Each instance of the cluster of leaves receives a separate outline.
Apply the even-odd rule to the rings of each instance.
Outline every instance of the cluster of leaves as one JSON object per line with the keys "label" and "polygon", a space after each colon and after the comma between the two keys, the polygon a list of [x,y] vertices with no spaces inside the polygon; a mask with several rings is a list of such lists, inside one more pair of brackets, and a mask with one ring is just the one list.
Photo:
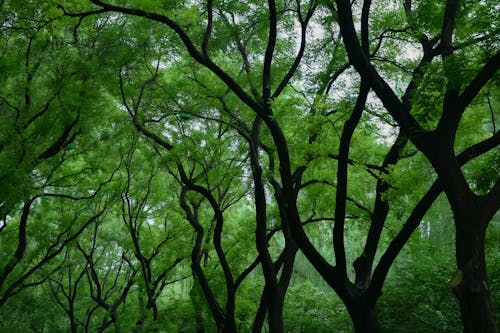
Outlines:
{"label": "cluster of leaves", "polygon": [[[442,195],[420,219],[387,277],[373,273],[391,267],[383,260],[400,239],[420,202],[442,174],[416,140],[393,118],[351,67],[339,28],[338,6],[326,1],[278,1],[273,11],[259,1],[110,1],[35,2],[0,1],[1,41],[0,69],[5,73],[0,82],[0,331],[51,332],[217,332],[281,331],[300,332],[361,332],[354,304],[359,301],[368,315],[376,308],[380,332],[454,332],[460,330],[460,311],[448,283],[455,273],[454,210]],[[368,22],[361,22],[363,43],[376,70],[388,78],[396,93],[413,103],[409,113],[424,132],[432,133],[441,122],[450,87],[456,81],[460,92],[498,48],[495,14],[486,9],[495,6],[489,0],[465,5],[458,11],[454,56],[420,65],[417,60],[428,36],[440,35],[446,4],[422,0],[402,6],[392,0],[374,4],[369,24],[373,38],[363,39]],[[497,137],[495,105],[498,100],[498,78],[491,79],[460,119],[451,155],[467,150],[471,145]],[[498,183],[499,149],[488,152],[459,169],[476,195],[488,194]],[[498,213],[489,224],[486,249],[493,307],[500,306]],[[382,297],[372,290],[372,276],[381,281]],[[417,87],[406,97],[408,83]],[[363,11],[353,2],[352,11]]]}

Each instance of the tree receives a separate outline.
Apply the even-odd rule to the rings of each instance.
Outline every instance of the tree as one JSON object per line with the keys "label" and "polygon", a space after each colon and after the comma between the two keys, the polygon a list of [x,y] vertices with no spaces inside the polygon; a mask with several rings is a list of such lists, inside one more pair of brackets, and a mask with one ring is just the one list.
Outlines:
{"label": "tree", "polygon": [[[5,33],[1,63],[8,73],[3,79],[0,94],[1,116],[0,158],[1,162],[0,183],[4,190],[0,196],[0,231],[7,241],[3,249],[0,275],[1,305],[10,297],[25,287],[34,285],[26,281],[61,253],[67,245],[80,235],[86,227],[99,219],[107,204],[106,199],[101,196],[102,189],[113,177],[112,167],[99,175],[96,171],[100,166],[94,161],[99,158],[95,151],[90,151],[89,147],[95,144],[95,140],[79,140],[83,132],[97,134],[98,130],[91,124],[94,104],[82,102],[92,100],[94,96],[88,88],[90,74],[83,70],[86,64],[85,59],[78,56],[79,47],[68,42],[71,34],[51,34],[46,27],[58,24],[47,13],[48,6],[43,6],[39,12],[36,4],[30,3],[25,6],[1,2],[1,12]],[[38,239],[30,234],[35,229],[30,226],[29,219],[39,223],[38,227],[46,226],[45,240]],[[46,210],[47,216],[61,221],[57,227],[49,223],[38,215],[41,210]],[[47,246],[35,252],[32,245],[40,242]],[[96,176],[86,182],[81,180],[92,173]],[[75,207],[70,213],[64,208]]]}
{"label": "tree", "polygon": [[[440,194],[444,190],[454,212],[458,272],[452,282],[460,302],[465,332],[476,326],[486,331],[496,331],[487,287],[484,247],[485,229],[498,208],[498,176],[484,171],[499,143],[493,107],[496,96],[494,76],[498,63],[495,46],[483,46],[495,37],[495,29],[480,23],[476,32],[456,30],[459,43],[452,43],[454,20],[465,22],[483,15],[484,3],[457,11],[455,1],[424,11],[425,3],[406,2],[403,7],[387,4],[389,15],[368,1],[361,4],[340,1],[252,2],[224,1],[157,3],[146,1],[108,2],[92,0],[87,3],[69,1],[41,8],[51,19],[46,22],[57,33],[64,26],[63,40],[72,40],[80,58],[86,59],[96,98],[77,100],[87,110],[98,104],[104,115],[88,112],[88,123],[109,119],[109,123],[81,133],[77,152],[85,157],[74,161],[121,160],[117,168],[106,166],[93,188],[105,189],[106,215],[98,227],[123,228],[110,249],[95,228],[93,242],[84,241],[84,230],[66,243],[77,242],[75,254],[84,257],[87,280],[83,281],[78,270],[67,271],[68,285],[61,278],[64,264],[48,274],[41,284],[51,281],[56,302],[63,304],[61,295],[68,295],[63,308],[75,328],[69,305],[86,306],[74,301],[78,285],[90,288],[84,295],[95,301],[97,308],[88,307],[85,328],[154,329],[163,323],[165,303],[178,305],[167,297],[176,287],[169,287],[168,274],[179,280],[186,274],[190,275],[184,298],[196,320],[196,331],[213,330],[231,332],[264,329],[266,316],[269,332],[284,332],[288,325],[284,318],[288,295],[297,294],[293,280],[301,270],[297,263],[298,249],[320,276],[320,284],[333,290],[343,302],[357,332],[377,332],[379,324],[375,309],[391,267],[420,224]],[[56,184],[61,193],[46,192],[43,186],[26,191],[9,205],[37,196],[71,200],[93,187],[79,182],[80,166],[68,163]],[[135,296],[138,301],[132,321],[124,324],[125,303]],[[67,138],[46,162],[64,161]],[[54,177],[42,164],[32,164],[29,172],[42,172],[41,179]],[[108,248],[120,256],[106,264],[99,260]],[[176,242],[166,230],[171,223],[184,234]],[[360,13],[360,42],[352,20],[352,13]],[[84,200],[74,200],[70,213],[84,210]],[[191,251],[191,272],[180,260]],[[10,210],[12,216],[21,219],[31,211]],[[303,293],[315,294],[315,289],[302,282]],[[421,270],[413,261],[409,268],[416,274]],[[416,49],[404,57],[396,50]],[[476,98],[482,90],[487,92],[481,102]],[[458,63],[467,73],[455,73]],[[93,136],[104,143],[95,148]],[[486,120],[487,126],[468,128]],[[62,249],[51,258],[61,260]],[[251,285],[252,302],[246,301]],[[473,217],[481,227],[471,226]],[[116,276],[110,286],[107,276]],[[129,275],[119,274],[127,266]],[[480,308],[484,317],[474,316]]]}
{"label": "tree", "polygon": [[[345,124],[340,142],[338,161],[335,221],[333,231],[336,265],[332,266],[326,262],[310,242],[302,227],[297,201],[302,177],[308,167],[300,165],[294,166],[286,133],[276,116],[276,102],[296,72],[304,54],[307,26],[318,5],[314,0],[304,9],[300,5],[293,9],[278,6],[273,0],[268,3],[267,43],[263,51],[262,74],[262,92],[257,94],[252,86],[253,76],[245,47],[237,33],[235,48],[242,56],[243,67],[247,75],[251,94],[247,93],[244,86],[227,71],[213,61],[211,56],[218,47],[216,34],[213,28],[215,24],[232,22],[222,14],[214,19],[214,3],[208,2],[205,9],[207,19],[202,39],[198,41],[194,34],[204,29],[183,26],[169,17],[168,9],[162,14],[155,13],[153,7],[132,8],[113,5],[100,1],[91,1],[105,11],[112,11],[145,18],[162,23],[171,29],[186,47],[190,56],[222,80],[233,93],[257,115],[252,132],[258,138],[261,121],[267,127],[279,164],[279,182],[271,176],[270,181],[273,187],[284,231],[289,227],[294,240],[319,272],[344,301],[353,318],[357,331],[375,330],[374,305],[382,286],[384,273],[377,277],[372,288],[365,287],[369,282],[369,274],[388,207],[382,198],[383,194],[388,186],[383,180],[379,181],[375,209],[372,219],[372,226],[363,255],[355,262],[358,274],[356,285],[350,282],[347,275],[344,235],[348,156],[351,138],[364,108],[370,87],[376,92],[386,108],[401,128],[402,134],[385,159],[381,169],[397,162],[399,153],[408,137],[429,159],[435,169],[454,208],[456,221],[463,219],[473,210],[462,208],[474,202],[470,190],[468,196],[456,194],[467,192],[465,179],[461,174],[458,160],[453,150],[453,139],[464,109],[494,73],[496,57],[492,58],[464,93],[462,105],[453,105],[444,109],[462,109],[452,117],[453,111],[445,111],[437,127],[447,133],[441,137],[438,131],[425,132],[422,127],[410,114],[413,89],[418,87],[417,77],[421,76],[422,66],[431,62],[436,55],[442,55],[443,59],[452,54],[451,37],[453,33],[447,18],[452,22],[456,9],[451,2],[447,5],[439,49],[434,50],[432,38],[422,36],[421,40],[424,50],[423,62],[414,70],[415,75],[401,101],[390,88],[388,84],[380,81],[373,68],[367,61],[370,50],[369,39],[369,2],[363,5],[361,19],[361,46],[358,41],[352,24],[351,5],[346,2],[337,2],[339,25],[350,61],[362,76],[361,85],[351,117]],[[279,76],[273,64],[278,38],[278,22],[287,23],[287,8],[295,12],[302,32],[299,52],[284,74],[281,81],[273,82],[273,78]],[[265,209],[265,196],[258,155],[251,155],[254,185],[256,204],[257,235],[264,241]],[[267,282],[272,290],[276,290],[273,269],[266,251],[267,247],[262,240],[258,248]],[[495,187],[490,194],[482,197],[485,206],[480,211],[485,212],[484,221],[489,221],[497,208]],[[410,218],[411,225],[418,223],[437,190],[433,189]],[[281,320],[272,311],[277,305],[271,305],[269,315],[271,331],[283,331]],[[447,88],[449,92],[446,101],[456,101],[457,87],[450,84]],[[479,275],[482,281],[485,276],[484,260],[478,259]],[[446,149],[429,145],[437,134]],[[395,247],[400,248],[409,234],[403,229],[403,236],[397,239]],[[382,272],[388,270],[389,260],[378,266]],[[467,311],[463,310],[465,327],[470,326]],[[142,126],[136,115],[132,114],[136,126],[140,131]],[[484,290],[485,307],[488,314],[488,291]],[[458,245],[456,254],[460,257],[464,247]],[[411,4],[406,4],[407,14],[411,16]],[[450,173],[450,160],[454,162],[454,172]],[[458,179],[463,186],[460,190],[456,188]],[[91,12],[80,14],[68,14],[72,16],[84,16]],[[463,257],[459,262],[459,268],[463,268]],[[314,135],[309,138],[309,142],[315,142]],[[150,135],[156,142],[161,144],[154,135]],[[470,230],[462,237],[470,237]],[[478,234],[484,235],[485,226]],[[191,25],[197,25],[191,16]],[[427,138],[422,132],[431,133]],[[277,293],[272,299],[280,299]],[[194,46],[200,41],[201,47]],[[202,9],[194,6],[194,11]],[[379,39],[382,44],[384,34]],[[471,304],[470,299],[463,304]],[[463,236],[458,233],[457,240]],[[390,257],[399,251],[393,251]],[[258,146],[258,139],[253,144]]]}
{"label": "tree", "polygon": [[[465,332],[472,332],[478,330],[486,332],[497,332],[487,280],[484,247],[486,230],[489,222],[500,207],[500,182],[496,182],[485,194],[478,195],[472,190],[461,169],[459,159],[455,152],[455,144],[461,119],[466,111],[493,77],[500,65],[500,57],[497,50],[483,46],[482,41],[491,38],[490,27],[486,27],[478,22],[484,14],[484,4],[469,7],[460,5],[459,1],[446,1],[441,17],[434,23],[421,13],[421,4],[414,8],[411,1],[405,2],[405,10],[410,30],[414,32],[414,37],[420,41],[423,54],[419,64],[414,68],[412,78],[403,96],[400,99],[387,82],[379,74],[366,55],[368,51],[360,47],[353,24],[350,4],[346,1],[337,1],[339,22],[347,52],[352,63],[363,79],[368,80],[387,110],[419,150],[423,152],[435,169],[453,210],[456,233],[456,257],[458,270],[452,281],[452,286],[459,301]],[[435,75],[447,82],[441,87],[443,95],[438,100],[441,105],[440,112],[433,116],[438,120],[433,122],[431,129],[427,129],[415,118],[416,110],[419,106],[418,95],[423,88],[420,86],[426,75]],[[469,21],[480,38],[471,38],[472,33],[468,31],[464,37],[454,33],[460,19],[464,22]],[[470,52],[461,50],[465,45],[478,47],[475,51],[479,53],[479,64],[474,63],[465,67],[466,61],[470,61]],[[431,65],[437,56],[441,56],[441,66],[434,69]],[[365,16],[369,14],[371,2],[366,0],[363,5]],[[464,69],[462,73],[456,70],[460,65]],[[459,42],[453,43],[454,35]],[[420,29],[420,24],[429,24]],[[436,27],[441,23],[440,31]]]}

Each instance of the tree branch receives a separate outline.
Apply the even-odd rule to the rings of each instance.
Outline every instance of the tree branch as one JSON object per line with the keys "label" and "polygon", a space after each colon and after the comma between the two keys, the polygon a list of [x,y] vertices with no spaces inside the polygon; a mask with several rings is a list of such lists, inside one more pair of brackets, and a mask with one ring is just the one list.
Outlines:
{"label": "tree branch", "polygon": [[[271,98],[273,99],[279,96],[290,80],[292,78],[300,63],[304,53],[306,44],[306,32],[308,24],[311,18],[315,11],[316,7],[316,1],[314,0],[310,7],[304,19],[301,19],[300,8],[299,9],[299,20],[301,25],[300,44],[299,50],[295,58],[293,63],[285,76],[278,86],[274,93],[273,93]],[[298,1],[299,5],[301,3]]]}
{"label": "tree branch", "polygon": [[491,57],[463,91],[459,98],[460,103],[464,108],[468,106],[486,84],[495,74],[500,67],[500,52],[498,52],[492,57]]}
{"label": "tree branch", "polygon": [[264,58],[263,73],[263,100],[266,105],[270,102],[271,94],[271,72],[272,60],[275,47],[276,43],[277,33],[277,20],[276,5],[275,0],[268,0],[269,12],[269,29],[268,40]]}
{"label": "tree branch", "polygon": [[260,105],[246,93],[236,81],[211,60],[207,58],[196,48],[191,39],[178,23],[166,16],[138,9],[133,9],[112,5],[99,0],[90,0],[91,2],[107,11],[112,11],[153,20],[164,24],[174,31],[181,40],[191,57],[211,71],[217,76],[239,97],[241,101],[247,105],[253,110],[263,116],[264,116],[264,111]]}
{"label": "tree branch", "polygon": [[[389,270],[394,261],[403,247],[407,242],[414,231],[418,226],[425,215],[434,202],[444,189],[441,180],[438,178],[427,192],[417,204],[396,237],[392,240],[384,254],[382,256],[373,273],[372,282],[368,290],[370,296],[374,301],[381,294],[381,290]],[[456,158],[460,165],[463,166],[469,161],[494,148],[500,144],[500,130],[495,135],[464,150]]]}
{"label": "tree branch", "polygon": [[202,52],[205,58],[209,58],[208,51],[209,41],[212,33],[213,17],[213,0],[207,0],[207,23],[202,44]]}
{"label": "tree branch", "polygon": [[418,135],[425,132],[423,128],[418,123],[411,115],[408,110],[404,108],[402,103],[392,89],[382,77],[378,73],[370,62],[368,57],[360,46],[352,17],[352,13],[350,4],[348,0],[336,0],[338,12],[339,25],[350,61],[361,76],[367,80],[367,82],[377,95],[385,107],[392,116],[402,127],[404,131],[414,138],[413,140],[418,140]]}

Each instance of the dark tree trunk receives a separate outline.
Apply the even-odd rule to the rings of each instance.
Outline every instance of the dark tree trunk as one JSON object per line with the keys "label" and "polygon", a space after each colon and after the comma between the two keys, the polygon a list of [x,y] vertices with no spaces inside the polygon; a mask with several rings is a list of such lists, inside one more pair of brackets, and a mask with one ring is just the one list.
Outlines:
{"label": "dark tree trunk", "polygon": [[73,333],[77,333],[78,331],[78,325],[75,318],[73,306],[70,305],[70,311],[69,316],[70,320],[71,332]]}
{"label": "dark tree trunk", "polygon": [[267,218],[266,214],[267,206],[262,168],[259,161],[258,148],[260,129],[262,122],[262,118],[257,117],[252,126],[250,145],[251,151],[250,157],[254,187],[254,194],[256,213],[256,227],[255,231],[256,243],[256,247],[259,255],[267,290],[268,290],[268,324],[270,333],[280,333],[284,332],[283,318],[282,313],[283,308],[281,293],[277,277],[277,273],[268,247],[267,230]]}
{"label": "dark tree trunk", "polygon": [[256,313],[252,327],[252,333],[258,333],[262,331],[262,329],[265,319],[267,311],[268,303],[268,288],[265,286],[262,293],[260,303]]}
{"label": "dark tree trunk", "polygon": [[235,321],[234,312],[233,310],[232,314],[227,314],[224,324],[223,332],[228,333],[234,333],[238,332],[237,326]]}
{"label": "dark tree trunk", "polygon": [[440,165],[438,162],[436,169],[445,180],[445,191],[453,211],[456,233],[456,258],[457,270],[451,282],[451,286],[459,302],[464,329],[464,333],[494,333],[498,332],[495,321],[487,279],[485,256],[485,235],[488,224],[498,209],[498,200],[495,190],[484,196],[478,196],[472,192],[457,164],[447,163],[450,167],[439,170]]}
{"label": "dark tree trunk", "polygon": [[347,307],[350,315],[353,322],[355,333],[378,333],[377,321],[375,309],[375,305],[371,306],[366,302],[366,298],[364,296],[362,299],[354,300],[353,304]]}
{"label": "dark tree trunk", "polygon": [[203,314],[201,307],[199,303],[199,302],[194,301],[196,302],[193,302],[193,305],[195,309],[196,332],[197,333],[205,333],[205,328]]}
{"label": "dark tree trunk", "polygon": [[269,297],[268,317],[269,333],[280,333],[285,332],[284,328],[283,319],[283,298],[279,290],[279,286],[276,286],[274,292],[269,293],[270,299]]}
{"label": "dark tree trunk", "polygon": [[460,168],[460,162],[454,157],[453,140],[441,137],[439,141],[444,143],[427,150],[426,155],[433,165],[439,176],[443,181],[445,192],[453,212],[456,232],[455,246],[457,270],[451,282],[451,286],[458,300],[465,333],[497,333],[495,318],[491,302],[491,298],[487,280],[485,256],[485,235],[488,224],[498,209],[499,195],[497,184],[487,195],[479,196],[472,191]]}
{"label": "dark tree trunk", "polygon": [[484,221],[479,204],[476,209],[470,209],[466,212],[462,210],[459,216],[455,216],[456,222],[456,249],[457,271],[451,282],[451,286],[458,300],[464,328],[463,333],[497,333],[498,331],[496,326],[495,315],[491,302],[491,297],[487,277],[485,258],[485,237],[486,227],[488,220]]}

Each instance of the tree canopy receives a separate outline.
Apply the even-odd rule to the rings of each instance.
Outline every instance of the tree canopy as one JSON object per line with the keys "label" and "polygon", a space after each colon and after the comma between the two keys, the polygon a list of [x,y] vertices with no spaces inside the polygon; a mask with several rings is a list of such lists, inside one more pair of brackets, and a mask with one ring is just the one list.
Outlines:
{"label": "tree canopy", "polygon": [[286,1],[134,1],[6,1],[0,1],[1,30],[0,145],[0,331],[47,332],[371,332],[498,332],[496,314],[500,304],[500,180],[500,133],[497,128],[499,91],[499,11],[495,1],[344,1],[304,0]]}

